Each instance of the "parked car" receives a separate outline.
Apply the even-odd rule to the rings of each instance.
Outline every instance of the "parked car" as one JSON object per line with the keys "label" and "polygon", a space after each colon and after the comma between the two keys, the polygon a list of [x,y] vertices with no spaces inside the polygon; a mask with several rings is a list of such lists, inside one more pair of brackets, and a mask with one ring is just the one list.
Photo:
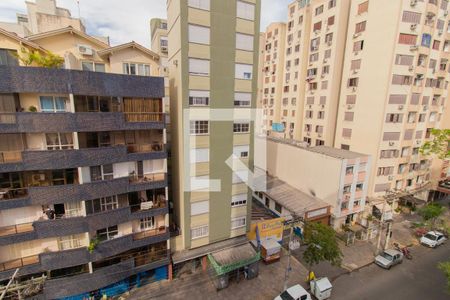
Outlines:
{"label": "parked car", "polygon": [[301,285],[297,284],[289,288],[275,298],[273,299],[276,300],[312,300],[311,296]]}
{"label": "parked car", "polygon": [[390,249],[383,251],[380,255],[376,256],[374,263],[381,267],[386,269],[390,269],[394,265],[402,263],[403,259],[403,254],[399,251],[391,249]]}
{"label": "parked car", "polygon": [[444,235],[443,233],[436,231],[430,231],[428,232],[420,238],[420,242],[422,245],[434,248],[444,243],[447,239]]}

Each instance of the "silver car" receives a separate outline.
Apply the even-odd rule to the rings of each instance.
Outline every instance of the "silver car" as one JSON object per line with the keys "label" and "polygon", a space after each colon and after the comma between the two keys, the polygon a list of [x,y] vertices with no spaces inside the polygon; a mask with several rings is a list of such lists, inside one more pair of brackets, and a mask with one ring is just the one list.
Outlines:
{"label": "silver car", "polygon": [[397,264],[402,263],[403,259],[403,254],[399,251],[391,249],[389,249],[384,251],[379,255],[375,257],[375,264],[383,268],[388,269]]}

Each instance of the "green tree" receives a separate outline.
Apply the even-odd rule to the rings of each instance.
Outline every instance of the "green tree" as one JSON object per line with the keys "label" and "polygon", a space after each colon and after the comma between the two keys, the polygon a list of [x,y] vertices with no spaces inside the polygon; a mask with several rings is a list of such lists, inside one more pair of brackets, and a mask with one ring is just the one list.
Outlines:
{"label": "green tree", "polygon": [[447,278],[447,289],[450,294],[450,261],[446,261],[448,262],[441,262],[438,264],[438,268],[444,273]]}
{"label": "green tree", "polygon": [[313,265],[317,264],[323,261],[327,261],[336,266],[340,266],[343,256],[338,244],[335,232],[332,228],[321,223],[310,222],[305,224],[304,237],[304,241],[307,245],[307,247],[303,254],[303,257],[309,267],[309,271],[311,271]]}
{"label": "green tree", "polygon": [[431,223],[431,229],[434,229],[435,223],[438,218],[444,213],[445,209],[444,207],[439,204],[435,203],[430,203],[419,210],[419,215],[426,221]]}
{"label": "green tree", "polygon": [[431,133],[433,137],[433,140],[425,142],[420,149],[420,153],[424,155],[437,155],[441,159],[450,159],[450,146],[449,148],[450,140],[450,129],[431,129]]}
{"label": "green tree", "polygon": [[49,51],[42,53],[38,51],[31,51],[22,47],[20,54],[17,54],[17,58],[21,61],[24,66],[30,66],[34,64],[39,67],[52,68],[61,68],[65,60],[60,56]]}

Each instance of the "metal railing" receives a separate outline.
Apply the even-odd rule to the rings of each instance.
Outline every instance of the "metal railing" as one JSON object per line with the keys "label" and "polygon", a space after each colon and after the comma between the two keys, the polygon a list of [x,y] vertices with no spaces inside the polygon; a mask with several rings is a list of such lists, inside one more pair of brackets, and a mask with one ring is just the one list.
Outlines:
{"label": "metal railing", "polygon": [[0,113],[0,124],[15,124],[17,122],[16,119],[16,114],[14,113]]}
{"label": "metal railing", "polygon": [[20,198],[24,197],[28,195],[28,189],[26,188],[3,188],[5,189],[0,189],[0,201],[3,200],[7,200]]}
{"label": "metal railing", "polygon": [[148,113],[136,112],[124,112],[126,122],[162,122],[163,120],[163,113],[153,112]]}
{"label": "metal railing", "polygon": [[23,223],[25,224],[20,224],[3,227],[0,228],[0,237],[6,236],[23,233],[30,232],[34,230],[33,223]]}
{"label": "metal railing", "polygon": [[160,226],[160,227],[153,229],[151,229],[135,233],[134,232],[133,239],[134,240],[138,240],[143,239],[149,237],[160,235],[166,233],[167,230],[165,226]]}
{"label": "metal railing", "polygon": [[148,210],[162,208],[166,207],[166,200],[164,195],[156,195],[158,196],[152,198],[145,202],[141,202],[140,204],[130,205],[131,214],[132,213]]}
{"label": "metal railing", "polygon": [[0,163],[11,163],[18,162],[22,161],[22,151],[0,151]]}
{"label": "metal railing", "polygon": [[35,256],[30,256],[13,260],[8,262],[0,263],[0,272],[3,271],[14,269],[29,265],[38,264],[39,262],[39,256],[37,255],[33,255]]}
{"label": "metal railing", "polygon": [[129,153],[133,153],[152,152],[159,152],[164,150],[164,144],[162,143],[151,143],[149,144],[131,144],[127,145],[127,150]]}

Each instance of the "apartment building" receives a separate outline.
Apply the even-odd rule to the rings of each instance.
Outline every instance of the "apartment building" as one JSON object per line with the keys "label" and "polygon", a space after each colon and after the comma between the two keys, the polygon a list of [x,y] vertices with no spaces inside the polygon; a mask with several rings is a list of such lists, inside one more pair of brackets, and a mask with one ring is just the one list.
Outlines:
{"label": "apartment building", "polygon": [[[251,192],[244,181],[248,174],[247,167],[251,170],[253,166],[253,122],[250,117],[250,108],[256,108],[260,3],[258,0],[233,1],[207,0],[168,0],[169,66],[171,104],[172,138],[174,209],[173,217],[181,229],[181,235],[174,240],[173,249],[180,251],[172,256],[175,266],[189,260],[200,259],[205,266],[207,254],[241,243],[246,243],[245,235],[249,225],[251,205]],[[234,173],[226,162],[231,158],[233,165],[239,161],[245,167]]]}
{"label": "apartment building", "polygon": [[[13,33],[0,29],[0,178],[0,285],[5,285],[18,267],[17,282],[28,283],[31,277],[44,281],[38,289],[31,288],[21,291],[24,298],[41,293],[47,299],[100,297],[104,294],[111,296],[121,293],[142,280],[150,281],[167,278],[170,255],[167,186],[167,159],[163,101],[164,81],[158,75],[159,56],[135,42],[112,47],[74,28],[67,27],[22,38]],[[39,52],[51,51],[64,58],[64,66],[58,69],[24,66],[19,59],[22,47]]]}
{"label": "apartment building", "polygon": [[400,1],[364,1],[354,0],[351,4],[342,81],[339,110],[337,120],[335,147],[368,153],[373,157],[373,166],[369,188],[369,196],[380,196],[394,190],[415,195],[415,197],[427,200],[429,187],[431,158],[422,156],[419,152],[420,145],[431,138],[430,132],[431,128],[440,128],[448,94],[450,44],[448,8],[448,1],[431,0],[427,1],[406,0]]}
{"label": "apartment building", "polygon": [[[319,1],[294,1],[288,7],[288,20],[287,24],[282,23],[272,24],[267,28],[266,37],[273,35],[273,26],[286,26],[281,37],[284,50],[273,54],[279,58],[281,76],[271,77],[268,69],[263,70],[265,78],[264,84],[269,86],[264,86],[268,103],[266,111],[269,116],[268,122],[262,125],[270,135],[289,139],[302,140],[314,146],[324,145],[332,146],[334,142],[334,131],[339,97],[342,63],[344,55],[347,23],[350,1],[317,0]],[[267,38],[265,58],[269,59],[272,46],[276,43]],[[272,101],[271,81],[276,82],[280,87],[279,94],[275,93]],[[264,97],[262,103],[267,103]]]}
{"label": "apartment building", "polygon": [[160,65],[161,73],[165,78],[165,96],[164,100],[166,112],[168,113],[170,112],[169,83],[168,70],[169,72],[168,63],[168,41],[167,20],[162,19],[158,18],[155,18],[150,21],[151,39],[151,49],[159,55],[159,61]]}
{"label": "apartment building", "polygon": [[[351,151],[324,146],[306,147],[302,144],[285,142],[287,140],[268,137],[264,143],[261,138],[256,139],[255,147],[267,147],[267,161],[260,161],[259,156],[254,165],[258,167],[266,165],[267,173],[303,193],[297,197],[301,201],[305,202],[303,211],[310,209],[323,207],[322,202],[330,205],[331,220],[330,225],[339,231],[342,225],[352,225],[362,220],[365,207],[372,165],[372,158],[368,155]],[[271,190],[271,181],[267,183],[269,199]],[[263,198],[257,195],[259,199]]]}

